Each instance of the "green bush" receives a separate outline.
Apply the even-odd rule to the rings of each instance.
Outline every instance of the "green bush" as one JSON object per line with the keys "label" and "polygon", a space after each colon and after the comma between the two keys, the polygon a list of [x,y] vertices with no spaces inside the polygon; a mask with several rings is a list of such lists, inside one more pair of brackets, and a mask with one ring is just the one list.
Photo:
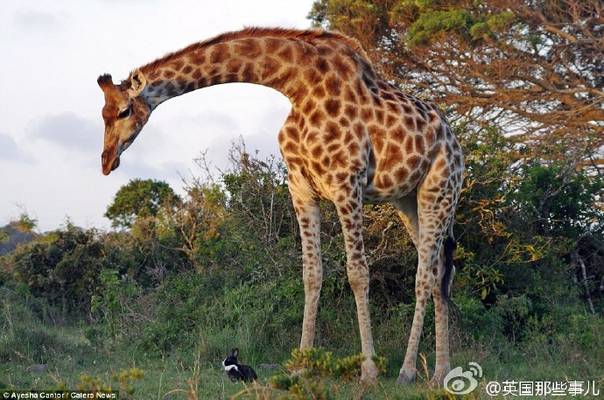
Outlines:
{"label": "green bush", "polygon": [[87,344],[76,337],[62,335],[48,323],[39,318],[31,308],[32,301],[25,296],[5,287],[0,287],[0,362],[6,363],[11,362],[24,362],[30,364],[44,364],[57,357],[73,356],[89,349]]}
{"label": "green bush", "polygon": [[[124,352],[155,360],[173,355],[187,359],[195,352],[208,364],[217,365],[232,347],[239,347],[249,364],[283,361],[299,343],[304,307],[301,250],[284,179],[268,164],[244,157],[220,184],[195,182],[177,207],[133,220],[130,230],[108,233],[69,225],[41,236],[0,259],[0,301],[9,294],[0,324],[0,359],[45,362],[57,356],[92,348],[98,351]],[[455,260],[457,272],[453,286],[453,298],[460,310],[459,319],[451,318],[451,349],[463,359],[471,355],[490,366],[519,364],[526,357],[546,365],[573,361],[590,373],[595,356],[604,359],[602,352],[590,350],[590,346],[604,347],[598,332],[604,329],[601,315],[591,315],[586,298],[585,283],[598,311],[602,304],[597,285],[604,272],[599,265],[602,236],[598,210],[594,210],[596,179],[566,170],[559,165],[520,164],[512,142],[488,129],[480,137],[464,136],[468,169],[467,185],[457,215],[456,234],[459,244]],[[371,205],[365,207],[365,242],[371,270],[370,307],[377,354],[389,355],[386,376],[395,377],[400,367],[415,308],[414,284],[417,253],[404,229],[396,223],[396,212],[391,206]],[[338,357],[360,348],[354,297],[348,283],[341,231],[333,207],[322,202],[322,240],[324,277],[319,308],[315,345],[331,350]],[[420,349],[431,363],[434,357],[434,305],[429,301]],[[584,283],[574,260],[579,256],[585,261],[588,281]],[[57,334],[59,328],[79,334],[65,337]],[[579,194],[555,188],[567,185]],[[541,208],[540,196],[551,194]],[[570,221],[562,221],[568,211]]]}

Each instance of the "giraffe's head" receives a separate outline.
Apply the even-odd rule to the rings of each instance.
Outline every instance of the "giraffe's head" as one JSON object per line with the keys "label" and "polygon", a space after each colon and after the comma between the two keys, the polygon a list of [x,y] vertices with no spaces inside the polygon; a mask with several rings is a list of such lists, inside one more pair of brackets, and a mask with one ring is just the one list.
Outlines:
{"label": "giraffe's head", "polygon": [[128,79],[116,86],[112,81],[112,77],[108,74],[102,75],[96,80],[104,93],[105,104],[102,110],[102,116],[105,124],[104,139],[104,146],[101,158],[103,174],[107,175],[119,166],[121,153],[129,147],[135,139],[148,119],[151,112],[150,107],[142,96],[140,96],[146,84],[145,78],[141,71],[135,70],[130,75]]}

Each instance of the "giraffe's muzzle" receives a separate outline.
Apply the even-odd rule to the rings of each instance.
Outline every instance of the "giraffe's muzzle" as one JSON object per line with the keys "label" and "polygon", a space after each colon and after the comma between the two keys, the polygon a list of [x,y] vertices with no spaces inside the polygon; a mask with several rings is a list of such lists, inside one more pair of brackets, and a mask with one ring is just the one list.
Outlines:
{"label": "giraffe's muzzle", "polygon": [[120,158],[115,149],[110,150],[104,150],[101,156],[102,171],[104,175],[108,175],[114,170],[118,168],[120,163]]}

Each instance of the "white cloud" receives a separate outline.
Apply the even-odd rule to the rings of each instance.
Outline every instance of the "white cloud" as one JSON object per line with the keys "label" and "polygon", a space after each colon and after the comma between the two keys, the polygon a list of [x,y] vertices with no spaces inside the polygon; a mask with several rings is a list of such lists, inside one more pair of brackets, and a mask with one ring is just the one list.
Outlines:
{"label": "white cloud", "polygon": [[29,33],[34,32],[54,30],[60,29],[62,26],[61,18],[55,14],[48,12],[44,12],[32,9],[19,9],[14,16],[14,23],[18,29]]}
{"label": "white cloud", "polygon": [[72,112],[66,112],[58,115],[45,116],[33,123],[30,133],[32,139],[40,139],[65,148],[67,149],[88,152],[92,152],[101,148],[102,138],[99,141],[99,131],[102,131],[102,124],[98,121],[94,121],[86,119],[77,115]]}
{"label": "white cloud", "polygon": [[6,134],[0,133],[0,160],[11,161],[22,163],[31,161],[31,157],[21,148],[20,148],[12,137]]}

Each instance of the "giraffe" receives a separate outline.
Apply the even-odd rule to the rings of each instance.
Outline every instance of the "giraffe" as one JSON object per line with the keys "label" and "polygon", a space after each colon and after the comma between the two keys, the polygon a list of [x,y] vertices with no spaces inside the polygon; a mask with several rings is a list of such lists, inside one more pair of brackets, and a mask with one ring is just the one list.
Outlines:
{"label": "giraffe", "polygon": [[200,88],[232,82],[247,82],[274,88],[290,100],[292,107],[278,135],[279,146],[288,170],[288,186],[299,226],[302,246],[304,296],[305,300],[300,349],[313,347],[317,311],[322,282],[319,199],[326,199],[334,203],[341,225],[345,244],[347,277],[355,299],[362,352],[365,357],[361,367],[361,381],[374,383],[378,373],[373,357],[375,353],[369,310],[369,268],[365,257],[362,229],[362,202],[390,203],[394,205],[418,252],[418,262],[415,285],[416,305],[405,358],[397,381],[402,384],[413,382],[416,375],[416,360],[427,302],[432,295],[435,304],[436,336],[436,364],[432,380],[440,384],[450,369],[448,327],[449,289],[453,274],[452,255],[455,244],[452,233],[453,217],[463,179],[464,163],[461,149],[444,116],[432,105],[404,93],[378,75],[358,42],[339,33],[319,30],[296,30],[277,28],[246,28],[239,31],[225,33],[167,55],[132,71],[127,79],[114,85],[110,74],[101,75],[97,81],[106,98],[102,113],[105,125],[102,171],[106,176],[119,166],[121,153],[131,145],[155,109],[166,100]]}

